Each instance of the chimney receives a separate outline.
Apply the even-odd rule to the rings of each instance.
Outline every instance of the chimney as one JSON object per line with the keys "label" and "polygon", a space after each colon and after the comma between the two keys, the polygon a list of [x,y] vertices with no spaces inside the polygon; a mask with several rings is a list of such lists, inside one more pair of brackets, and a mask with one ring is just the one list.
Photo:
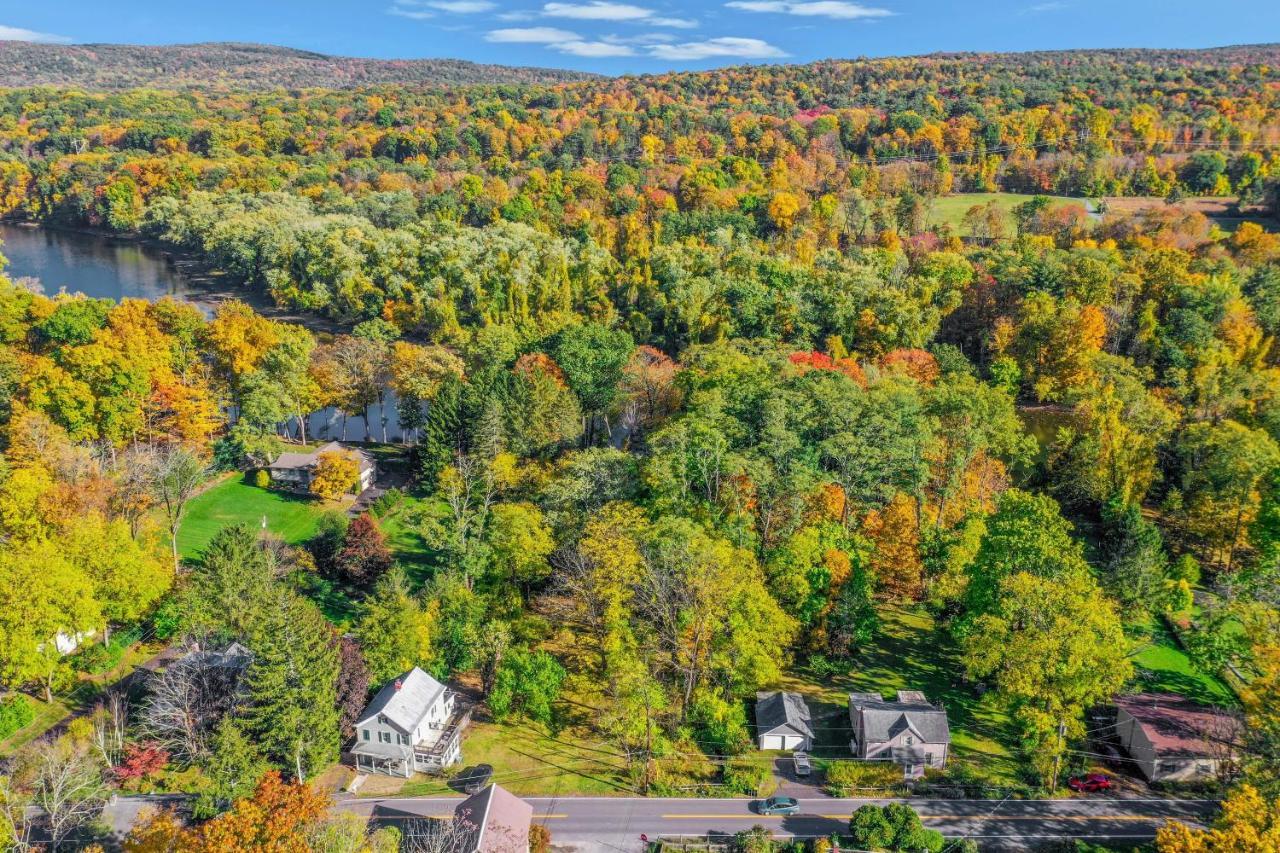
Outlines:
{"label": "chimney", "polygon": [[402,681],[398,678],[394,683],[394,689],[398,692],[402,687]]}

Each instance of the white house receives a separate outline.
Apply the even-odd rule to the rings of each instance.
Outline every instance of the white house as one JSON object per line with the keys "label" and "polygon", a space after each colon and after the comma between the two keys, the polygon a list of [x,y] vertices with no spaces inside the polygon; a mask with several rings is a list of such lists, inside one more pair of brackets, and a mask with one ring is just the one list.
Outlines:
{"label": "white house", "polygon": [[289,452],[281,453],[267,468],[273,484],[280,488],[303,493],[310,492],[320,455],[330,453],[336,453],[354,457],[358,471],[357,482],[352,485],[357,494],[371,486],[376,478],[376,462],[372,455],[359,448],[350,449],[337,442],[330,442],[313,451],[305,453]]}
{"label": "white house", "polygon": [[356,725],[355,743],[351,749],[358,770],[408,778],[414,772],[436,772],[461,761],[461,736],[470,718],[470,709],[460,709],[454,693],[421,669],[415,667],[382,688],[364,711]]}
{"label": "white house", "polygon": [[810,720],[810,711],[803,697],[797,693],[774,691],[757,692],[756,713],[758,747],[763,750],[792,750],[807,751],[812,747],[813,735]]}
{"label": "white house", "polygon": [[856,757],[867,760],[890,760],[902,765],[906,778],[919,778],[926,768],[940,768],[944,766],[949,752],[950,736],[946,710],[928,701],[921,691],[899,690],[894,701],[885,701],[879,693],[850,693],[849,698],[849,714],[852,733],[849,747]]}

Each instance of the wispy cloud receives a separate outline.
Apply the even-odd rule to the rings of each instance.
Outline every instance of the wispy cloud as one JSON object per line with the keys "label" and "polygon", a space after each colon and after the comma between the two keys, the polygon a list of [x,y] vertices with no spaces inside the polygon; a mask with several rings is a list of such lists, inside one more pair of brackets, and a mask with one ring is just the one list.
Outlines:
{"label": "wispy cloud", "polygon": [[635,49],[627,44],[609,41],[599,41],[587,39],[577,33],[552,27],[531,27],[527,28],[506,28],[493,30],[487,33],[485,37],[488,42],[503,43],[539,44],[561,53],[582,57],[595,58],[622,57],[636,55]]}
{"label": "wispy cloud", "polygon": [[443,11],[456,14],[475,14],[490,11],[497,8],[497,4],[488,0],[434,0],[424,5]]}
{"label": "wispy cloud", "polygon": [[66,44],[72,42],[71,37],[60,35],[40,32],[18,27],[0,25],[0,41],[20,41],[44,43]]}
{"label": "wispy cloud", "polygon": [[655,58],[671,60],[696,60],[720,57],[747,58],[780,58],[788,56],[784,51],[760,39],[737,37],[719,37],[702,41],[655,45],[650,50],[650,55]]}
{"label": "wispy cloud", "polygon": [[435,12],[423,9],[394,5],[387,9],[387,14],[407,18],[414,20],[423,20],[430,19],[435,17]]}
{"label": "wispy cloud", "polygon": [[1060,11],[1069,8],[1069,4],[1058,0],[1049,0],[1049,2],[1038,3],[1027,7],[1022,10],[1020,14],[1037,14],[1056,11]]}
{"label": "wispy cloud", "polygon": [[786,14],[796,16],[821,17],[842,20],[875,19],[893,16],[895,13],[887,9],[867,6],[846,0],[808,0],[808,2],[791,2],[791,0],[732,0],[724,5],[731,8],[749,12]]}
{"label": "wispy cloud", "polygon": [[657,15],[653,9],[626,3],[608,2],[604,0],[592,0],[585,3],[563,2],[547,2],[542,8],[542,16],[580,20],[643,23],[648,25],[681,28],[697,27],[697,20]]}

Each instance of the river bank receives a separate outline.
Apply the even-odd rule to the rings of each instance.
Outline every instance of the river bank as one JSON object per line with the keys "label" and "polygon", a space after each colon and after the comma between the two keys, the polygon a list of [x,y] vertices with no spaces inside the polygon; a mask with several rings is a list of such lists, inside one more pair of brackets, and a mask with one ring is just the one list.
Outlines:
{"label": "river bank", "polygon": [[314,332],[331,335],[349,331],[352,326],[309,312],[278,306],[267,294],[238,285],[199,254],[140,234],[122,234],[88,226],[25,220],[0,220],[0,252],[11,260],[5,271],[11,278],[38,278],[46,295],[53,295],[62,290],[118,301],[125,298],[159,299],[167,296],[193,304],[209,316],[224,302],[238,300],[251,305],[257,312],[272,319],[304,326]]}

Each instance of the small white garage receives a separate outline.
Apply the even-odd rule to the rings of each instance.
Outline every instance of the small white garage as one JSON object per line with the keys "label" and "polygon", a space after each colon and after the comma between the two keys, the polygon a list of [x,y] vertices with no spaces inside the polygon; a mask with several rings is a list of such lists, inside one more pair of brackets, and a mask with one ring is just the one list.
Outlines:
{"label": "small white garage", "polygon": [[813,737],[808,706],[801,694],[777,691],[762,691],[757,694],[755,714],[758,749],[765,750],[809,751],[812,745]]}

